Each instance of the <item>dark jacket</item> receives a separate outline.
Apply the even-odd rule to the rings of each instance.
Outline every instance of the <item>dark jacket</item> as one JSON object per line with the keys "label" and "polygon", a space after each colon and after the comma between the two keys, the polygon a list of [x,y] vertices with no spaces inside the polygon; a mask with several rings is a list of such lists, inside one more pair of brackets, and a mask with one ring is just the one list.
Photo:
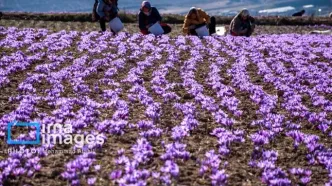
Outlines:
{"label": "dark jacket", "polygon": [[142,30],[147,30],[146,26],[149,25],[156,23],[158,20],[159,22],[163,19],[162,18],[159,13],[157,9],[155,7],[151,7],[151,14],[148,16],[144,14],[142,10],[140,11],[138,16],[139,28]]}
{"label": "dark jacket", "polygon": [[233,17],[235,18],[231,21],[230,28],[230,32],[235,35],[246,35],[244,34],[240,34],[243,30],[247,28],[250,29],[251,26],[254,25],[255,25],[255,19],[252,17],[250,15],[246,21],[242,20],[240,14],[236,15],[238,16]]}

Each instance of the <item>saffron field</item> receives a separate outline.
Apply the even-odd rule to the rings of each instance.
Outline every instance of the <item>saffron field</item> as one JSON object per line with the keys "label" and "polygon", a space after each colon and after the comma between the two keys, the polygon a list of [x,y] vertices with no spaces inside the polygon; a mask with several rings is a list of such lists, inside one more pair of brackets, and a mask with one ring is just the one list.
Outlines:
{"label": "saffron field", "polygon": [[[201,38],[188,36],[171,37],[121,33],[115,36],[110,33],[67,31],[52,32],[46,29],[36,29],[9,27],[0,27],[0,138],[0,185],[256,185],[332,185],[332,36],[322,35],[291,34],[271,35],[263,34],[248,38],[243,37],[219,36]],[[71,124],[74,134],[89,135],[102,135],[105,142],[84,145],[82,153],[54,153],[50,150],[78,150],[78,145],[50,144],[13,146],[26,152],[3,153],[5,149],[14,147],[6,143],[8,123],[14,121],[37,122],[44,125],[61,124]],[[32,128],[25,130],[14,128],[15,139],[32,140],[36,138],[36,131]]]}

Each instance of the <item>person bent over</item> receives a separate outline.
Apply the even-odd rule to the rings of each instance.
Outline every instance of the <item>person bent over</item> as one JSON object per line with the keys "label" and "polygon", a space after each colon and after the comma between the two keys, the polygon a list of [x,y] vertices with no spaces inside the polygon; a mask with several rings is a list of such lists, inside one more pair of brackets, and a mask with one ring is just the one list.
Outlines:
{"label": "person bent over", "polygon": [[[195,35],[197,36],[195,29],[199,28],[203,26],[208,26],[210,33],[210,35],[214,33],[215,33],[215,21],[214,22],[214,24],[210,24],[210,17],[205,11],[199,8],[192,7],[188,13],[185,17],[183,28],[183,33],[186,35]],[[216,19],[213,17],[211,17],[212,21]]]}
{"label": "person bent over", "polygon": [[230,27],[230,34],[234,36],[244,36],[248,37],[251,36],[254,31],[255,27],[255,20],[254,18],[250,16],[249,12],[247,9],[243,9],[240,13],[235,16],[231,22]]}
{"label": "person bent over", "polygon": [[106,22],[108,22],[112,20],[113,18],[117,17],[118,13],[117,0],[95,0],[95,2],[93,12],[93,19],[94,21],[99,20],[100,25],[101,29],[103,32],[106,31]]}
{"label": "person bent over", "polygon": [[151,7],[151,6],[150,2],[146,1],[143,1],[141,7],[140,11],[138,16],[139,28],[142,34],[146,35],[150,33],[148,29],[153,25],[158,22],[160,24],[164,31],[164,34],[166,34],[170,33],[172,29],[171,28],[170,26],[166,24],[161,22],[162,20],[162,18],[159,13],[156,7]]}

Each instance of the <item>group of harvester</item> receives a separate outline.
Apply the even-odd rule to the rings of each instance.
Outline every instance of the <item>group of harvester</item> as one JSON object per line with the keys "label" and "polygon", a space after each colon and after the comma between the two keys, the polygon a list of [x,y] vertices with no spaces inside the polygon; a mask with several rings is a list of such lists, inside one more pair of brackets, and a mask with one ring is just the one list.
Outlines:
{"label": "group of harvester", "polygon": [[[187,14],[184,21],[183,28],[183,33],[186,35],[207,36],[216,33],[216,22],[215,17],[211,17],[203,10],[199,8],[192,7]],[[138,22],[139,28],[141,33],[145,35],[150,34],[158,35],[171,33],[172,29],[170,26],[162,21],[162,17],[156,7],[151,6],[151,3],[147,1],[143,1],[138,15]],[[99,20],[100,26],[102,31],[106,31],[106,22],[109,22],[111,32],[116,33],[122,30],[124,27],[121,21],[118,16],[118,0],[95,0],[93,11],[93,20]],[[231,22],[230,27],[229,33],[234,36],[245,36],[249,37],[254,31],[255,27],[255,20],[249,13],[248,9],[244,9],[235,16]]]}

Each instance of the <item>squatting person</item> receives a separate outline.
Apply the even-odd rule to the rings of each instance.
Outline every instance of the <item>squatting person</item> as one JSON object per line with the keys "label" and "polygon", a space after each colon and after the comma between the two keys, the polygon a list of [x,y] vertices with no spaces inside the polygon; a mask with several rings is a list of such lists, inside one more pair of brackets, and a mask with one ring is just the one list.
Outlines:
{"label": "squatting person", "polygon": [[166,34],[170,33],[172,29],[171,28],[170,26],[166,24],[161,22],[162,20],[162,18],[159,13],[157,9],[157,8],[151,6],[150,2],[146,1],[143,1],[141,5],[141,7],[140,11],[138,15],[139,28],[142,34],[146,35],[150,33],[148,30],[152,25],[158,22],[160,24],[164,31],[164,34]]}
{"label": "squatting person", "polygon": [[248,37],[251,36],[254,31],[255,27],[255,20],[254,18],[250,16],[249,11],[246,9],[244,9],[234,17],[230,24],[230,34],[234,36],[244,36]]}
{"label": "squatting person", "polygon": [[210,34],[210,35],[216,32],[215,26],[216,26],[215,18],[213,17],[209,18],[211,17],[203,10],[199,8],[193,7],[189,10],[189,11],[187,15],[185,17],[183,28],[183,33],[186,35],[197,35],[196,31],[194,30],[196,29],[203,26],[208,26]]}

